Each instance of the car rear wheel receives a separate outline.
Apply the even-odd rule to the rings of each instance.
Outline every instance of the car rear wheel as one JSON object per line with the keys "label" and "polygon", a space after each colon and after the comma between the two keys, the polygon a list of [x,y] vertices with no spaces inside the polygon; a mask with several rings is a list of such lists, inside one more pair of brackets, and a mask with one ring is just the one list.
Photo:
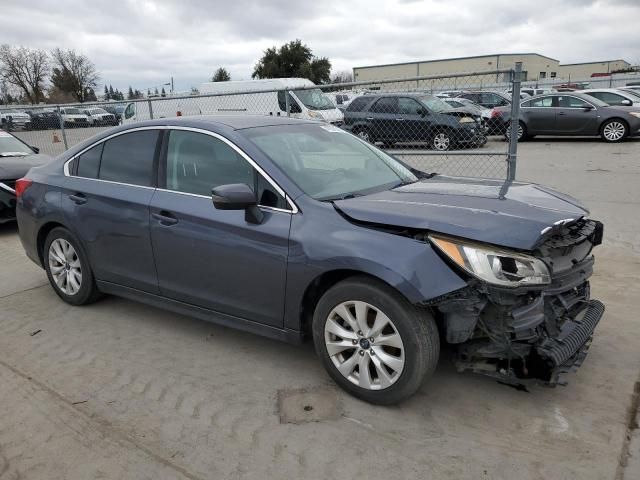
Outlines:
{"label": "car rear wheel", "polygon": [[381,282],[367,277],[355,277],[339,283],[326,292],[317,305],[313,320],[313,334],[316,351],[328,372],[337,384],[353,395],[371,403],[386,405],[398,403],[412,396],[421,386],[425,378],[432,374],[437,364],[440,346],[438,332],[433,318],[428,311],[415,307],[397,292]]}
{"label": "car rear wheel", "polygon": [[451,135],[448,131],[442,131],[444,132],[439,132],[435,134],[431,141],[431,147],[435,150],[441,151],[445,151],[451,149],[453,142]]}
{"label": "car rear wheel", "polygon": [[[527,130],[526,126],[523,122],[519,122],[518,124],[517,139],[518,142],[525,140],[528,138],[527,134]],[[511,125],[509,125],[506,130],[505,134],[505,138],[509,141],[511,134]]]}
{"label": "car rear wheel", "polygon": [[363,140],[369,143],[373,144],[375,140],[368,130],[366,128],[362,128],[356,131],[356,135]]}
{"label": "car rear wheel", "polygon": [[612,119],[605,121],[601,128],[601,137],[604,141],[612,143],[621,141],[628,135],[629,131],[628,127],[622,120],[616,119]]}
{"label": "car rear wheel", "polygon": [[67,229],[59,227],[52,230],[48,235],[45,242],[43,254],[45,267],[49,281],[55,292],[66,302],[73,305],[83,305],[95,301],[100,295],[95,284],[94,277],[87,258],[76,238]]}

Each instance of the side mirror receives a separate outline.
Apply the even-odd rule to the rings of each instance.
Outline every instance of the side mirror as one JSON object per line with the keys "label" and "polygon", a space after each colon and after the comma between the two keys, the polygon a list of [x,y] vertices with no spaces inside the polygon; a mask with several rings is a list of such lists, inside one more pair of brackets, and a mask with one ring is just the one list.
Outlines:
{"label": "side mirror", "polygon": [[31,146],[30,148],[32,149],[34,153],[38,154],[40,151],[39,147]]}
{"label": "side mirror", "polygon": [[627,99],[623,99],[620,103],[621,105],[626,106],[632,106],[633,103],[629,100]]}
{"label": "side mirror", "polygon": [[423,108],[419,108],[417,111],[417,112],[420,116],[424,117],[428,114],[427,110]]}
{"label": "side mirror", "polygon": [[584,107],[584,111],[587,112],[588,112],[594,109],[594,107],[590,105],[588,105]]}
{"label": "side mirror", "polygon": [[212,190],[212,201],[215,208],[221,210],[245,210],[245,220],[249,223],[254,223],[258,224],[262,222],[264,215],[257,205],[257,199],[253,190],[247,184],[229,184],[216,187]]}

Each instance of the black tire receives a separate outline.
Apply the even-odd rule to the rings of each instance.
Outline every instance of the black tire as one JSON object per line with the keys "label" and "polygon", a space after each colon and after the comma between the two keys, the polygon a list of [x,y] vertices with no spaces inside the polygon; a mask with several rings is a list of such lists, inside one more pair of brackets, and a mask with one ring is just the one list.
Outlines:
{"label": "black tire", "polygon": [[[530,138],[528,134],[526,125],[521,121],[519,121],[518,138],[518,142],[524,141]],[[505,136],[506,140],[510,140],[510,124],[506,126]]]}
{"label": "black tire", "polygon": [[615,143],[623,141],[629,134],[629,126],[624,120],[616,118],[611,118],[602,123],[600,130],[600,135],[603,141],[610,143]]}
{"label": "black tire", "polygon": [[[56,227],[48,234],[44,244],[43,257],[43,261],[50,284],[58,296],[67,303],[74,305],[85,305],[96,301],[101,295],[96,286],[94,276],[87,257],[81,244],[73,234],[66,229],[61,227]],[[79,290],[73,294],[68,294],[64,292],[54,279],[51,269],[49,258],[49,254],[52,243],[60,238],[69,243],[73,248],[79,261],[82,275]]]}
{"label": "black tire", "polygon": [[353,133],[360,138],[365,141],[372,144],[375,144],[375,139],[367,127],[360,127],[356,129],[355,129]]}
{"label": "black tire", "polygon": [[[355,276],[340,282],[327,291],[318,302],[314,313],[312,329],[316,352],[329,374],[338,385],[354,396],[374,404],[389,405],[398,403],[412,396],[421,386],[424,380],[433,373],[437,365],[440,349],[440,341],[436,324],[432,316],[427,310],[418,308],[410,303],[398,292],[379,280],[365,276]],[[333,309],[342,303],[351,301],[365,302],[384,313],[393,323],[393,327],[402,340],[404,357],[404,365],[400,374],[390,386],[376,390],[361,387],[352,382],[340,372],[330,357],[325,340],[325,326]],[[354,349],[353,355],[358,355]]]}
{"label": "black tire", "polygon": [[436,130],[429,143],[431,149],[439,151],[447,151],[453,148],[455,144],[455,139],[452,133],[449,129],[443,129],[441,130]]}

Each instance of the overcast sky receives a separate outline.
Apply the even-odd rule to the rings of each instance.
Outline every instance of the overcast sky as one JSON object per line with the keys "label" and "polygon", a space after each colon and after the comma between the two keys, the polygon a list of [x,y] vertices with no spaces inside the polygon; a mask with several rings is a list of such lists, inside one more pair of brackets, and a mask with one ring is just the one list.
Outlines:
{"label": "overcast sky", "polygon": [[207,80],[218,66],[229,69],[233,79],[248,79],[256,62],[265,48],[298,38],[311,47],[315,55],[328,57],[337,71],[365,65],[510,52],[537,52],[569,63],[622,58],[634,64],[640,63],[640,0],[532,0],[524,2],[509,0],[311,0],[153,0],[141,1],[27,0],[2,0],[0,42],[47,49],[56,47],[76,49],[92,58],[100,73],[100,89],[105,82],[124,90],[130,85],[141,90],[167,82],[173,75],[177,90],[186,90]]}

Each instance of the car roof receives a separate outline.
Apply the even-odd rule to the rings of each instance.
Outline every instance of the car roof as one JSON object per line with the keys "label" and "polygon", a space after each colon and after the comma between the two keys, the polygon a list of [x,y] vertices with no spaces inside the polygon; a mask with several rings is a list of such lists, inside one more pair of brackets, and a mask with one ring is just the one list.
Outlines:
{"label": "car roof", "polygon": [[619,93],[624,93],[624,90],[620,91],[622,90],[618,88],[594,88],[590,89],[580,90],[584,93],[593,92],[608,92]]}
{"label": "car roof", "polygon": [[150,126],[184,126],[198,128],[224,127],[234,130],[271,126],[285,125],[312,124],[322,124],[323,122],[304,120],[288,117],[278,116],[256,115],[194,115],[145,121],[132,124],[127,124],[127,127]]}

